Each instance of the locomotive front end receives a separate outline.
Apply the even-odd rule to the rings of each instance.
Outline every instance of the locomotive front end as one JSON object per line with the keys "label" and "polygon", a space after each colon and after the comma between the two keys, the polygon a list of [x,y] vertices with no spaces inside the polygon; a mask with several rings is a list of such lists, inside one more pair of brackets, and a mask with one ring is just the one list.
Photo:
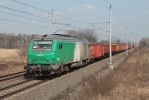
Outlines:
{"label": "locomotive front end", "polygon": [[50,67],[54,62],[54,53],[52,49],[52,47],[53,41],[49,40],[32,40],[30,43],[28,51],[28,62],[26,66],[24,68],[27,72],[28,73],[36,74],[39,73],[37,74],[48,73],[51,69],[51,67]]}

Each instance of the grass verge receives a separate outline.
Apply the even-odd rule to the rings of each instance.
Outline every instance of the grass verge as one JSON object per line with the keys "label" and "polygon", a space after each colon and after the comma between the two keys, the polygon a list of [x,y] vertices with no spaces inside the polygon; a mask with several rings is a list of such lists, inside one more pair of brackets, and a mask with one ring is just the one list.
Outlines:
{"label": "grass verge", "polygon": [[79,94],[79,97],[76,99],[83,100],[148,100],[149,96],[149,57],[148,59],[149,54],[149,50],[148,48],[145,48],[137,50],[129,56],[128,57],[125,63],[117,69],[108,75],[101,79],[94,75],[83,79],[81,84],[81,88],[78,94]]}

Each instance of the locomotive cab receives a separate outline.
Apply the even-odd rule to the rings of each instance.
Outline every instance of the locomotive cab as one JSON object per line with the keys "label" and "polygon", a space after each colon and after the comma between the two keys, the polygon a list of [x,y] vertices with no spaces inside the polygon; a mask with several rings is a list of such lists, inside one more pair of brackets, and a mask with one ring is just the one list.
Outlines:
{"label": "locomotive cab", "polygon": [[28,71],[26,72],[29,73],[33,73],[31,74],[35,73],[35,74],[43,72],[43,73],[47,72],[51,70],[51,64],[52,66],[55,62],[54,63],[55,59],[54,53],[54,46],[52,45],[56,45],[55,44],[53,40],[31,40],[28,51],[27,65],[23,68]]}
{"label": "locomotive cab", "polygon": [[49,64],[48,59],[49,61],[49,56],[51,55],[52,51],[52,41],[50,40],[41,40],[43,41],[39,40],[33,40],[30,44],[30,46],[28,52],[28,64]]}

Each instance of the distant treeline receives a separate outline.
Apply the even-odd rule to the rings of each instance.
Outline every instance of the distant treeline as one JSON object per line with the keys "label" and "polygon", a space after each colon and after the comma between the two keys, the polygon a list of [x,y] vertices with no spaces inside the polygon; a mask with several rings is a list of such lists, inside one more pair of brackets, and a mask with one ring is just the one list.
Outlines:
{"label": "distant treeline", "polygon": [[10,49],[13,48],[17,48],[24,44],[28,44],[29,42],[35,35],[21,34],[6,33],[0,33],[0,48],[6,48]]}
{"label": "distant treeline", "polygon": [[[0,48],[5,48],[9,49],[14,48],[18,48],[28,44],[30,40],[34,38],[37,34],[31,34],[33,35],[25,34],[19,34],[9,33],[3,32],[5,33],[0,33]],[[97,36],[95,35],[93,30],[89,30],[89,29],[85,31],[84,30],[80,31],[73,31],[71,30],[64,34],[76,36],[80,38],[84,38],[86,39],[91,43],[97,43]]]}
{"label": "distant treeline", "polygon": [[140,48],[145,47],[149,47],[149,38],[142,38],[139,44],[139,46]]}
{"label": "distant treeline", "polygon": [[[9,49],[14,48],[18,48],[22,46],[23,45],[27,45],[31,39],[32,39],[38,34],[18,34],[10,33],[2,32],[4,33],[0,33],[0,48],[5,48]],[[70,30],[68,31],[64,34],[71,35],[81,38],[84,38],[90,42],[91,43],[100,43],[96,40],[98,40],[98,36],[94,33],[94,30],[88,29],[86,30],[78,30],[80,31]],[[142,39],[141,43],[140,41],[140,46],[143,46],[148,44],[149,46],[149,43],[147,43],[147,39]],[[112,43],[122,44],[126,44],[120,40],[117,40],[114,42]],[[108,44],[110,42],[107,40],[103,40],[99,42],[102,43]]]}

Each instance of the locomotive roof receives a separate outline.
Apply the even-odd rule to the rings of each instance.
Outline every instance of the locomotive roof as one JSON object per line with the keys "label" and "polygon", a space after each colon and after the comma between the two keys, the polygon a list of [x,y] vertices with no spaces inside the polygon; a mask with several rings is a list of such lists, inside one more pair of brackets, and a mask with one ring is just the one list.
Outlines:
{"label": "locomotive roof", "polygon": [[54,40],[63,40],[70,41],[81,42],[79,41],[86,43],[90,43],[85,39],[79,38],[75,36],[66,35],[62,34],[52,34],[48,35],[38,35],[33,39],[36,40],[42,40],[40,39],[47,40],[47,39]]}

